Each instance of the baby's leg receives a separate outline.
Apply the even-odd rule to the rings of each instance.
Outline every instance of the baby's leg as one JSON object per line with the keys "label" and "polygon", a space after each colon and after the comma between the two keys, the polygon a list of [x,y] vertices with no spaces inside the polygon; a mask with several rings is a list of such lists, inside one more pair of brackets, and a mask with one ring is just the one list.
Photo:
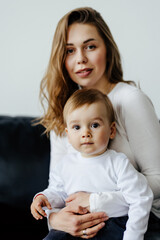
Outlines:
{"label": "baby's leg", "polygon": [[108,239],[115,240],[121,240],[123,239],[123,235],[126,228],[126,223],[128,219],[128,218],[126,215],[125,217],[111,218],[104,223],[106,223],[105,227],[100,230],[95,239],[100,240],[104,240]]}
{"label": "baby's leg", "polygon": [[43,240],[68,240],[71,238],[68,236],[71,236],[67,233],[62,231],[58,231],[53,229],[51,229],[48,234]]}

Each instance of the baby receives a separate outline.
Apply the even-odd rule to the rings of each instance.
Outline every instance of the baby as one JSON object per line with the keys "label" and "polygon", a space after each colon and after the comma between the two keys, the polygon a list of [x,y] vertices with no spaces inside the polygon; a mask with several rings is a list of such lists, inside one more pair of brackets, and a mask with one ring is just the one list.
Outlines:
{"label": "baby", "polygon": [[[31,207],[31,212],[35,218],[41,218],[46,215],[42,207],[55,208],[60,208],[65,207],[66,198],[72,194],[78,192],[86,192],[90,194],[89,201],[91,201],[92,193],[111,192],[121,191],[122,195],[122,201],[126,203],[126,208],[122,207],[121,215],[117,216],[112,216],[106,211],[109,218],[105,223],[105,226],[96,234],[96,239],[107,239],[142,240],[147,229],[148,219],[152,204],[153,196],[152,192],[144,176],[137,171],[131,164],[124,153],[118,153],[113,150],[108,149],[108,145],[110,140],[114,139],[116,132],[115,118],[112,105],[108,97],[99,91],[94,89],[82,89],[76,91],[68,100],[65,105],[63,113],[64,121],[66,126],[65,130],[70,144],[78,151],[72,154],[67,155],[57,163],[54,169],[51,173],[51,178],[48,188],[34,197]],[[58,239],[57,236],[61,236],[61,239],[77,239],[67,233],[51,229],[45,240]],[[84,229],[80,235],[87,235],[87,229]],[[88,206],[88,211],[95,211]],[[102,210],[105,211],[105,205]],[[94,237],[90,239],[95,239]]]}

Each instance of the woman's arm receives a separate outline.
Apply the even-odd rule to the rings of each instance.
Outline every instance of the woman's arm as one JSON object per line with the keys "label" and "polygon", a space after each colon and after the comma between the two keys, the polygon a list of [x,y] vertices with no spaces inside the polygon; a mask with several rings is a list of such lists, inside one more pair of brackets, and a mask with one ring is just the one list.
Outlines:
{"label": "woman's arm", "polygon": [[122,118],[126,131],[129,143],[137,164],[139,168],[141,173],[146,177],[151,188],[154,194],[154,199],[160,198],[160,139],[160,125],[154,109],[152,104],[149,98],[139,90],[135,90],[133,93],[126,97],[127,101],[124,101],[122,111]]}

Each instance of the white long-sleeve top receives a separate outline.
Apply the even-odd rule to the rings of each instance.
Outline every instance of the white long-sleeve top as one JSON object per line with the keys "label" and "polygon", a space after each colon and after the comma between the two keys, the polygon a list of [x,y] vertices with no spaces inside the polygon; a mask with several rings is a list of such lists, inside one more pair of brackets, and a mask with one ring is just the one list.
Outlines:
{"label": "white long-sleeve top", "polygon": [[[49,185],[47,189],[42,192],[48,199],[53,207],[64,207],[65,198],[73,193],[81,191],[100,194],[104,192],[109,192],[113,193],[117,192],[121,192],[123,199],[123,206],[119,209],[114,209],[115,213],[112,211],[107,213],[109,217],[113,217],[117,216],[117,211],[119,212],[119,216],[124,216],[128,214],[129,218],[126,225],[126,230],[123,239],[126,240],[142,240],[146,231],[148,219],[151,207],[152,206],[153,194],[149,186],[145,177],[137,171],[135,169],[124,154],[116,152],[112,150],[108,150],[100,156],[87,158],[82,157],[80,153],[70,154],[66,155],[63,159],[59,161],[51,172]],[[111,203],[109,207],[113,207]]]}
{"label": "white long-sleeve top", "polygon": [[[115,139],[111,141],[110,147],[118,152],[123,152],[128,158],[135,168],[143,174],[147,179],[154,194],[154,199],[152,207],[152,212],[160,218],[160,125],[153,106],[149,98],[137,87],[124,83],[118,83],[108,95],[113,105],[115,111],[117,132]],[[90,209],[93,211],[102,211],[105,209],[107,213],[115,214],[115,216],[119,216],[119,212],[122,207],[123,202],[123,197],[120,192],[106,192],[100,193],[92,193],[90,197]],[[50,135],[51,145],[51,153],[50,172],[52,171],[56,162],[68,153],[72,153],[76,151],[68,142],[66,137],[58,137],[52,130]],[[117,211],[117,215],[115,213],[115,208]]]}

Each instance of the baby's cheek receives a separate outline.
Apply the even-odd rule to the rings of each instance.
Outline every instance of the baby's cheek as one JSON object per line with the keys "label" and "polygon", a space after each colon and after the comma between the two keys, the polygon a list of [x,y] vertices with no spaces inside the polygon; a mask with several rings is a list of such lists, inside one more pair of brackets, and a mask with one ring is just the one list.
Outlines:
{"label": "baby's cheek", "polygon": [[100,139],[101,139],[101,145],[108,145],[109,140],[107,136],[103,136],[105,135],[103,134]]}

